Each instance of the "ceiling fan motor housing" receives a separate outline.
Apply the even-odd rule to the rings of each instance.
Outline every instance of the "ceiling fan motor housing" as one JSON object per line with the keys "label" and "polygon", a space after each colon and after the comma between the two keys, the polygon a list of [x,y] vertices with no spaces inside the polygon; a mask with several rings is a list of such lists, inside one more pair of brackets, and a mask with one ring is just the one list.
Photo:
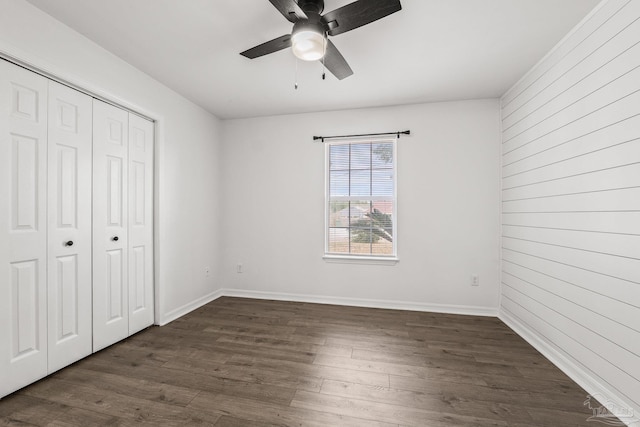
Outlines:
{"label": "ceiling fan motor housing", "polygon": [[324,8],[324,0],[298,0],[298,5],[308,16],[311,12],[319,15],[323,12]]}

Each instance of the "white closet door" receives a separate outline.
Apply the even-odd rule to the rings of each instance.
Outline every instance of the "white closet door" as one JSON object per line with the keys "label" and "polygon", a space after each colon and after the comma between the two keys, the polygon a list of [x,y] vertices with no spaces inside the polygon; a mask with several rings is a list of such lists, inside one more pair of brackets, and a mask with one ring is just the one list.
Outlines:
{"label": "white closet door", "polygon": [[128,112],[94,99],[93,104],[94,119],[93,128],[93,320],[93,350],[97,351],[128,336],[129,329],[128,320],[129,316],[128,293],[128,238],[127,234],[128,216],[128,196],[127,192],[128,162]]}
{"label": "white closet door", "polygon": [[48,320],[48,372],[53,372],[91,353],[92,349],[91,227],[92,97],[49,80],[48,149]]}
{"label": "white closet door", "polygon": [[133,334],[151,325],[154,321],[153,276],[153,150],[154,140],[153,123],[133,114],[129,114],[129,226],[128,230],[129,274],[129,334]]}
{"label": "white closet door", "polygon": [[47,224],[46,214],[47,198],[47,79],[0,59],[0,374],[0,397],[42,377],[47,374],[47,311],[46,276]]}

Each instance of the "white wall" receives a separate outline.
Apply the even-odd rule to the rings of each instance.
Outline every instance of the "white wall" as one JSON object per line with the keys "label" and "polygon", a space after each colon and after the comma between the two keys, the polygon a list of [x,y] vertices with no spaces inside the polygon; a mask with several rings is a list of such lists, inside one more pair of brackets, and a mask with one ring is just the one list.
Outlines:
{"label": "white wall", "polygon": [[[22,0],[0,0],[0,52],[14,56],[64,78],[79,86],[116,101],[158,120],[156,150],[159,186],[158,232],[160,255],[158,266],[160,291],[160,320],[165,321],[182,313],[213,294],[218,288],[217,276],[219,253],[219,175],[220,123],[218,119],[44,13]],[[211,277],[205,277],[203,269],[207,266],[212,268]]]}
{"label": "white wall", "polygon": [[502,98],[503,147],[502,166],[503,204],[503,260],[501,318],[529,340],[591,393],[598,393],[640,414],[640,1],[613,0],[605,2]]}
{"label": "white wall", "polygon": [[[497,100],[480,100],[233,120],[223,122],[223,164],[224,187],[221,205],[225,222],[223,230],[223,281],[230,294],[377,306],[496,314],[499,291],[499,105]],[[412,136],[400,138],[398,149],[398,251],[400,262],[393,266],[330,263],[323,260],[324,240],[324,145],[313,141],[311,136],[393,131],[411,129]],[[480,287],[470,287],[471,274],[480,274]],[[237,262],[243,263],[244,273],[236,273]]]}

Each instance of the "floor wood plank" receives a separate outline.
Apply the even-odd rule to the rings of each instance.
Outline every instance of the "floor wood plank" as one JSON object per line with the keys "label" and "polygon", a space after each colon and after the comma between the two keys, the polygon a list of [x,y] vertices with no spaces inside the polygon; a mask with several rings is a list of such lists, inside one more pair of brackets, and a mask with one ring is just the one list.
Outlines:
{"label": "floor wood plank", "polygon": [[52,427],[153,425],[157,426],[202,425],[222,427],[327,426],[401,426],[458,427],[495,426],[524,427],[588,426],[591,411],[582,406],[587,394],[497,318],[388,310],[223,297],[163,327],[152,327],[99,352],[36,383],[0,400],[0,426],[45,426]]}
{"label": "floor wood plank", "polygon": [[395,427],[399,424],[391,421],[391,423],[339,414],[324,410],[317,410],[305,408],[299,408],[292,406],[276,406],[262,401],[240,398],[234,398],[224,395],[216,395],[202,392],[189,406],[202,411],[207,411],[213,414],[221,414],[230,415],[237,418],[246,419],[256,423],[271,423],[279,426],[314,427],[340,426],[349,427]]}

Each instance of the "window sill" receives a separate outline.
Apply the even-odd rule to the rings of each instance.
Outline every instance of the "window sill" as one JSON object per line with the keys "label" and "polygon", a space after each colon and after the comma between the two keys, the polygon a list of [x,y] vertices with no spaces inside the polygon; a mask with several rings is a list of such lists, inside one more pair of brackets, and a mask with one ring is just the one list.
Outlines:
{"label": "window sill", "polygon": [[353,256],[327,255],[323,255],[324,262],[335,263],[357,264],[374,265],[387,265],[392,266],[398,263],[399,259],[396,257],[388,257],[384,258],[378,257]]}

